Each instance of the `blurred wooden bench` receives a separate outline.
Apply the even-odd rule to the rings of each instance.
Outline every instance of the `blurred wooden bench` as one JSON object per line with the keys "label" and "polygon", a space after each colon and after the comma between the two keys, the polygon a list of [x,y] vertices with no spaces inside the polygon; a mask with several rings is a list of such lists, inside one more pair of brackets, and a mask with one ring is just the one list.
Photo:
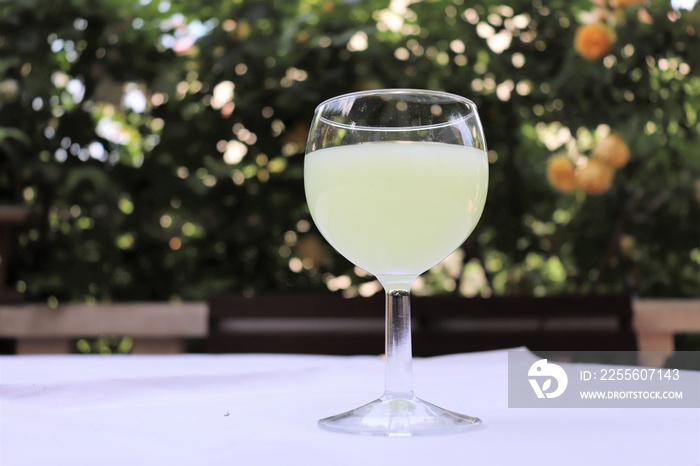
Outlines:
{"label": "blurred wooden bench", "polygon": [[[632,306],[629,296],[498,297],[485,299],[448,296],[412,297],[413,351],[415,356],[425,356],[525,346],[534,351],[619,351],[636,349],[636,340],[632,325]],[[248,297],[237,295],[220,295],[210,299],[210,329],[206,350],[213,353],[240,352],[346,354],[378,354],[384,352],[384,296],[345,299],[336,294],[315,295],[267,295]]]}
{"label": "blurred wooden bench", "polygon": [[299,353],[349,355],[358,354],[377,354],[384,351],[384,296],[346,299],[337,294],[260,295],[251,297],[226,294],[212,297],[209,302],[209,335],[207,339],[206,351],[214,353]]}
{"label": "blurred wooden bench", "polygon": [[634,301],[634,312],[633,327],[637,335],[641,364],[651,366],[660,366],[666,358],[675,351],[674,336],[679,333],[700,333],[700,299],[645,299]]}
{"label": "blurred wooden bench", "polygon": [[483,299],[468,299],[456,297],[441,297],[418,299],[416,303],[421,336],[414,345],[418,353],[444,354],[459,351],[473,351],[524,346],[533,351],[632,351],[636,349],[636,341],[632,326],[632,312],[631,301],[628,296],[561,296],[539,297],[498,297]]}
{"label": "blurred wooden bench", "polygon": [[151,354],[162,354],[183,352],[186,338],[203,337],[207,335],[207,318],[208,310],[205,303],[172,304],[168,303],[123,303],[97,305],[69,304],[61,305],[54,309],[44,304],[0,305],[0,338],[15,339],[15,354],[31,354],[70,353],[75,352],[75,341],[80,338],[107,336],[128,336],[133,338],[132,353]]}
{"label": "blurred wooden bench", "polygon": [[[14,339],[17,354],[74,352],[76,339],[109,335],[133,337],[133,353],[167,353],[182,352],[186,338],[206,338],[206,350],[210,352],[264,352],[332,354],[378,354],[384,351],[384,296],[346,299],[337,294],[303,295],[214,296],[209,303],[133,303],[96,305],[66,304],[53,309],[43,304],[0,304],[0,339]],[[674,334],[700,332],[700,300],[631,300],[627,297],[514,297],[479,299],[441,296],[412,298],[413,342],[414,355],[421,356],[524,346],[536,351],[640,350],[642,364],[657,366],[674,351]]]}

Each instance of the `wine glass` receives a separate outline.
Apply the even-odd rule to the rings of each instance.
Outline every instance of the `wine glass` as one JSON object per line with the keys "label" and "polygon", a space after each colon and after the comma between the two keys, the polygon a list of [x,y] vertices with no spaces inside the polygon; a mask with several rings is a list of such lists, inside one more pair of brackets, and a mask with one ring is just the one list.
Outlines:
{"label": "wine glass", "polygon": [[479,419],[446,410],[417,398],[413,393],[410,302],[410,288],[419,275],[438,263],[460,246],[476,226],[484,207],[488,181],[488,164],[485,140],[475,104],[466,98],[444,92],[412,89],[386,89],[351,93],[327,100],[317,107],[310,129],[304,164],[305,191],[312,218],[325,239],[351,262],[376,276],[386,291],[385,392],[380,398],[356,409],[320,420],[318,425],[327,430],[370,435],[407,436],[446,433],[470,429],[482,423]]}

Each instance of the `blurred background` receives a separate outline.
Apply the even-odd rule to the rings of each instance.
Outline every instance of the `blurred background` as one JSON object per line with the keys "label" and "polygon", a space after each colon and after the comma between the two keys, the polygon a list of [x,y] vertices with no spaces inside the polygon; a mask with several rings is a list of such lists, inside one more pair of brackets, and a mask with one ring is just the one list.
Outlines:
{"label": "blurred background", "polygon": [[494,296],[627,293],[640,297],[700,297],[700,8],[694,0],[509,1],[243,0],[172,2],[165,0],[26,0],[0,2],[0,247],[2,300],[41,302],[53,308],[67,302],[204,301],[217,292],[252,294],[280,291],[337,291],[349,296],[370,296],[382,291],[377,281],[342,258],[321,238],[309,216],[303,189],[303,151],[314,107],[326,98],[351,91],[387,87],[440,89],[471,98],[478,105],[486,134],[491,173],[487,205],[479,226],[459,251],[418,279],[413,292],[418,295]]}

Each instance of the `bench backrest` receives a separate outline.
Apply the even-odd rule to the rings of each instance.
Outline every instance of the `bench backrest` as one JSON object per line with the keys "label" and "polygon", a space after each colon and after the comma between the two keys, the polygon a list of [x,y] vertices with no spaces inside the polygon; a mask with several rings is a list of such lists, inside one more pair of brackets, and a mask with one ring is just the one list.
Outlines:
{"label": "bench backrest", "polygon": [[[636,349],[635,335],[632,329],[632,308],[630,296],[573,296],[468,298],[452,296],[413,297],[411,301],[413,329],[412,337],[414,356],[425,356],[525,346],[534,351],[619,351]],[[384,296],[345,298],[337,294],[288,294],[251,296],[225,294],[210,298],[210,330],[206,351],[217,353],[244,352],[334,354],[379,354],[384,352]]]}

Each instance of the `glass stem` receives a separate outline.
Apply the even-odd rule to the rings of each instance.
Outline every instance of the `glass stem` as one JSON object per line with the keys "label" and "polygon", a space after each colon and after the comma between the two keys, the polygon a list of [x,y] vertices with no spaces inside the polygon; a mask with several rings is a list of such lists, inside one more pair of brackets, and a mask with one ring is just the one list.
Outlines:
{"label": "glass stem", "polygon": [[385,346],[386,358],[385,389],[384,398],[391,399],[401,398],[406,399],[413,399],[412,353],[410,299],[410,285],[407,289],[386,289],[386,335]]}

